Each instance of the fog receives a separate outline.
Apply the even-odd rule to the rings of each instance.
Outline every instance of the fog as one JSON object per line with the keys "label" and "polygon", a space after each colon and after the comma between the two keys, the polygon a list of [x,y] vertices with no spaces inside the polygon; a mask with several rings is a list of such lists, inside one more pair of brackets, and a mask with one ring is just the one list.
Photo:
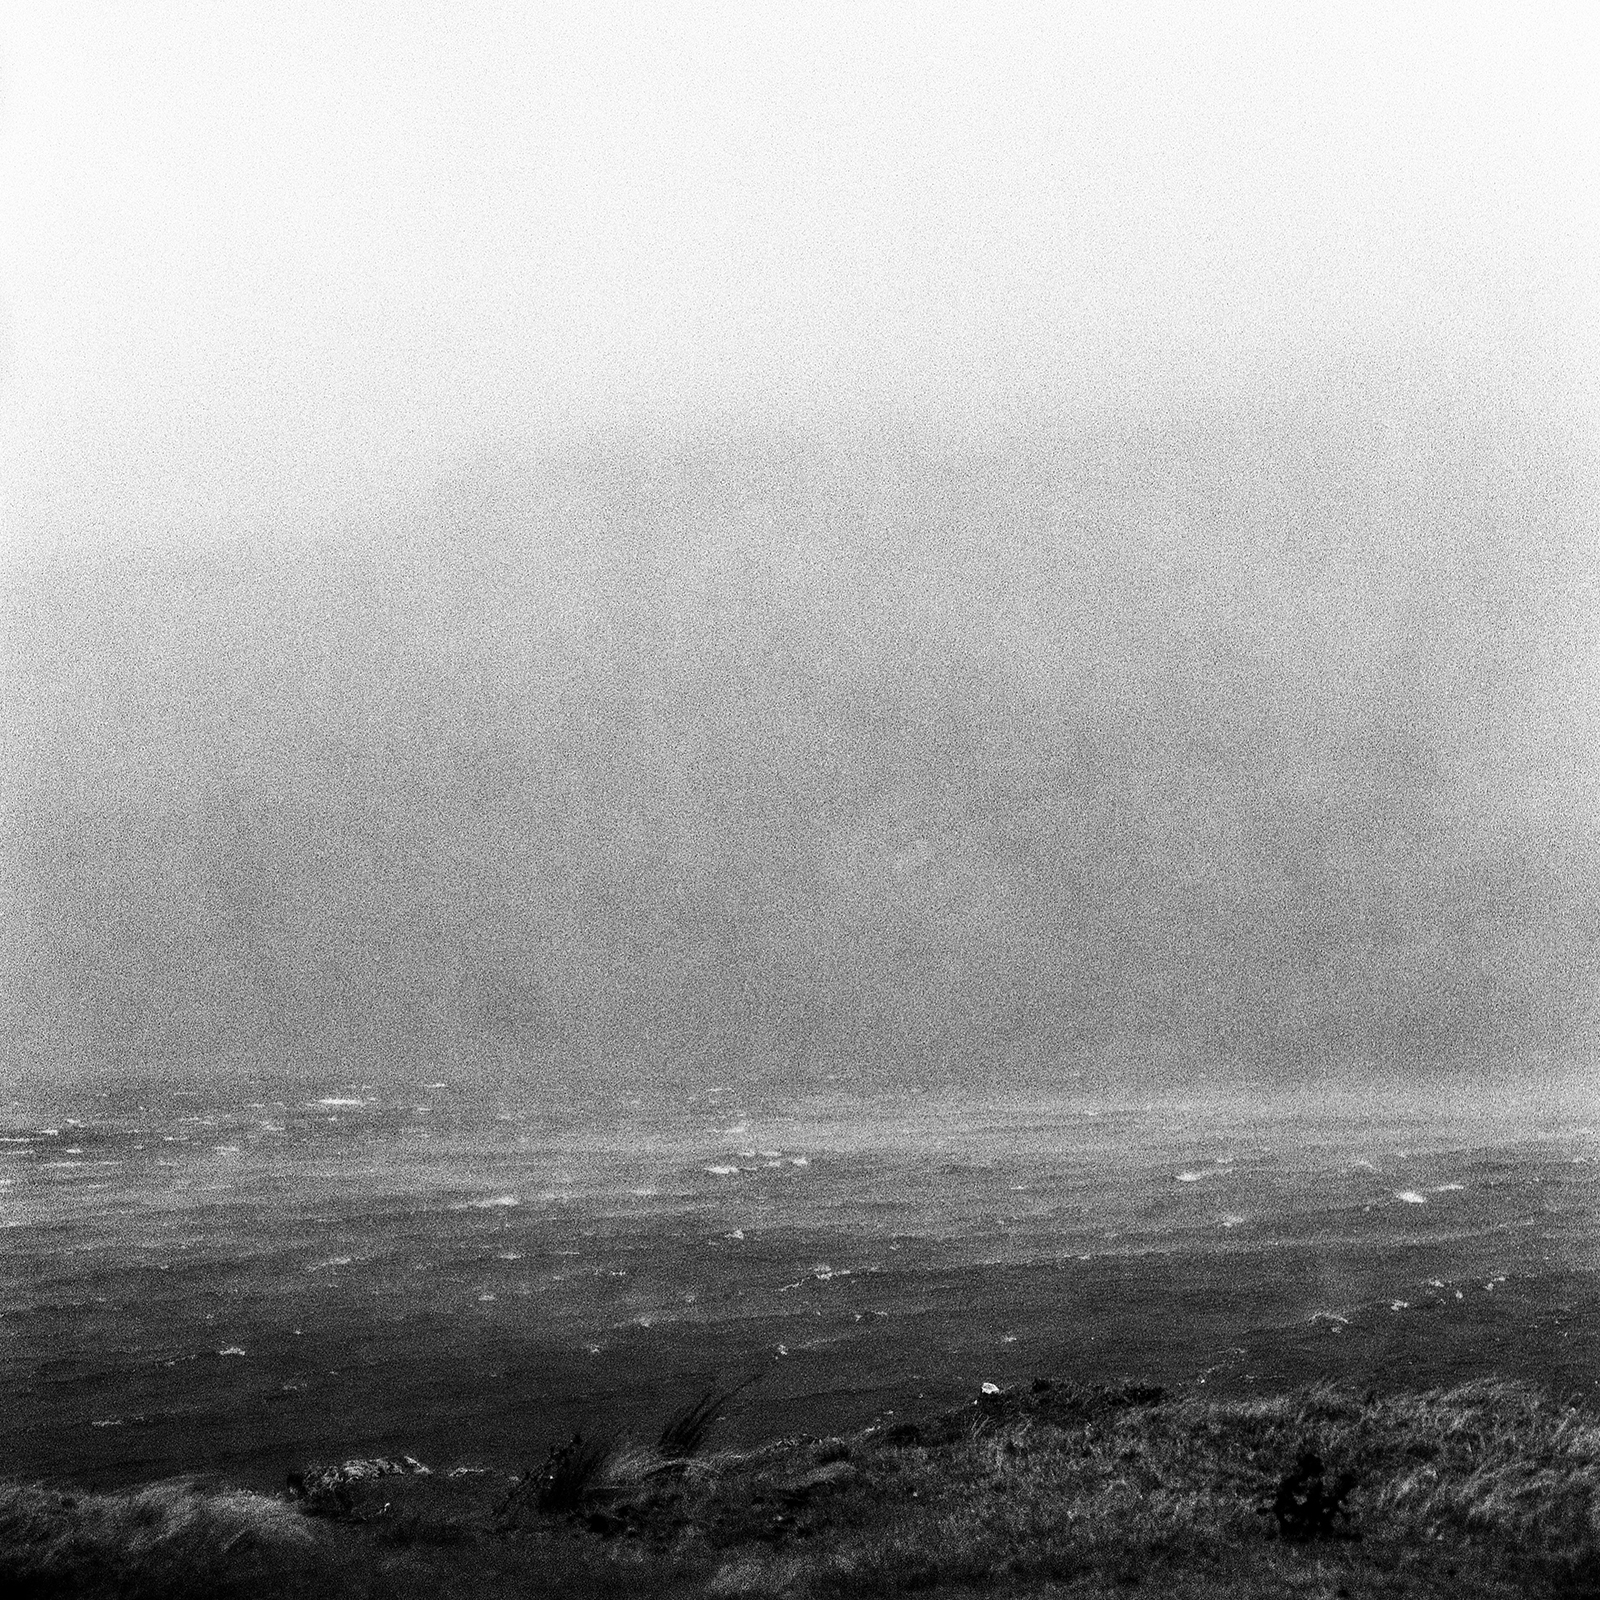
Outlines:
{"label": "fog", "polygon": [[1455,382],[1440,413],[1416,402],[1381,421],[1313,395],[971,453],[766,436],[671,453],[483,463],[381,528],[316,551],[41,569],[7,618],[30,732],[9,818],[15,1028],[34,1060],[107,1071],[166,1063],[373,1077],[446,1064],[519,1082],[1177,1083],[1569,1072],[1589,1059],[1596,971],[1593,481],[1481,396],[1463,415]]}
{"label": "fog", "polygon": [[671,9],[653,32],[620,15],[466,7],[458,27],[401,7],[390,26],[358,6],[197,12],[62,7],[29,19],[10,58],[5,179],[22,225],[8,255],[4,1049],[0,1080],[475,1078],[531,1094],[710,1085],[1027,1088],[1544,1082],[1592,1073],[1599,953],[1594,217],[1579,185],[1597,140],[1583,113],[1595,29],[1568,11],[1357,14],[1338,27],[1236,7],[1163,28],[1092,9],[985,28],[977,13],[808,12],[805,24]]}

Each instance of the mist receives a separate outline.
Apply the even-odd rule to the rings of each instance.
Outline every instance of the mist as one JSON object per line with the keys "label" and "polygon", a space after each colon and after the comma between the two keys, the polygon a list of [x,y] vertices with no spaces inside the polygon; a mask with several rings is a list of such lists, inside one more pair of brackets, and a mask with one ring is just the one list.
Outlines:
{"label": "mist", "polygon": [[1597,969],[1594,473],[1566,434],[1531,427],[1503,382],[1378,362],[1332,396],[1306,370],[1270,372],[1233,404],[1029,433],[967,452],[905,436],[723,435],[694,444],[471,461],[378,523],[246,555],[188,550],[37,562],[7,602],[8,676],[16,730],[6,837],[10,1070],[99,1077],[209,1074],[374,1081],[446,1069],[518,1092],[616,1092],[679,1085],[1137,1089],[1569,1078],[1591,1068]]}
{"label": "mist", "polygon": [[1595,19],[1582,7],[1128,8],[778,8],[499,6],[168,7],[75,0],[18,15],[0,83],[3,790],[0,795],[5,1081],[376,1080],[442,1072],[528,1094],[620,1095],[714,1084],[998,1089],[1542,1082],[1592,1074],[1597,971],[1595,413],[1600,358]]}

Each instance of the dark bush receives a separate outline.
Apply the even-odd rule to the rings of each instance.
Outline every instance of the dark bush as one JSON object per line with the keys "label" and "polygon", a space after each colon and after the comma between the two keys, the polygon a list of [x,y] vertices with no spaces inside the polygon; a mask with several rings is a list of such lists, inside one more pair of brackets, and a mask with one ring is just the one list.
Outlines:
{"label": "dark bush", "polygon": [[569,1513],[579,1510],[590,1491],[596,1487],[613,1449],[609,1440],[585,1440],[580,1432],[565,1444],[552,1447],[542,1467],[524,1471],[495,1510],[495,1520],[502,1528],[517,1525],[530,1510],[545,1513]]}
{"label": "dark bush", "polygon": [[1349,1493],[1358,1485],[1351,1474],[1343,1474],[1331,1480],[1327,1479],[1322,1461],[1314,1452],[1304,1451],[1293,1469],[1280,1479],[1272,1504],[1267,1508],[1276,1519],[1282,1538],[1300,1541],[1333,1537],[1350,1530],[1350,1516],[1346,1504]]}
{"label": "dark bush", "polygon": [[537,1479],[536,1502],[540,1510],[558,1512],[576,1509],[597,1481],[611,1453],[610,1443],[599,1440],[585,1441],[579,1433],[569,1443],[552,1449]]}

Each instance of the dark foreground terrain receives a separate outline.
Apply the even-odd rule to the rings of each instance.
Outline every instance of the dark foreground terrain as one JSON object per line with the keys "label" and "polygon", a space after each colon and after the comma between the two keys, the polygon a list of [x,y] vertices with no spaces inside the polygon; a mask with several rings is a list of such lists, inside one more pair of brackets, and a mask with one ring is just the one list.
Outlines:
{"label": "dark foreground terrain", "polygon": [[[1521,1383],[1481,1381],[1451,1390],[1379,1395],[1326,1386],[1246,1399],[1172,1398],[1144,1386],[1086,1386],[1038,1381],[982,1395],[940,1415],[881,1423],[843,1438],[794,1437],[718,1454],[680,1425],[677,1455],[623,1441],[590,1441],[552,1454],[519,1477],[434,1461],[430,1470],[323,1484],[299,1500],[179,1480],[99,1495],[14,1485],[0,1493],[0,1584],[12,1595],[149,1597],[614,1595],[811,1596],[985,1593],[999,1595],[1483,1596],[1600,1595],[1600,1416]],[[732,1403],[760,1411],[758,1393]]]}

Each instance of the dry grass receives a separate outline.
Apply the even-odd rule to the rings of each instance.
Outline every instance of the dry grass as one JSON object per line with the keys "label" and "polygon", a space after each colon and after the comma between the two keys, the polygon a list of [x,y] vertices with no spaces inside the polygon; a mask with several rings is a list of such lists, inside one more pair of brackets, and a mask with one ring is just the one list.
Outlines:
{"label": "dry grass", "polygon": [[[221,1595],[737,1595],[782,1600],[906,1593],[1088,1596],[1128,1591],[1179,1596],[1441,1596],[1600,1595],[1600,1420],[1516,1383],[1481,1383],[1450,1391],[1371,1399],[1331,1387],[1241,1403],[1054,1385],[994,1396],[915,1429],[870,1430],[846,1440],[791,1440],[683,1461],[637,1447],[616,1451],[562,1513],[547,1511],[496,1529],[489,1482],[408,1481],[391,1514],[349,1526],[314,1525],[280,1502],[171,1484],[125,1496],[85,1497],[70,1507],[41,1490],[10,1489],[0,1509],[0,1577],[32,1574],[33,1593]],[[1349,1503],[1358,1538],[1290,1544],[1265,1512],[1280,1477],[1308,1450],[1358,1481]],[[81,1589],[46,1584],[74,1573],[88,1578]]]}
{"label": "dry grass", "polygon": [[206,1488],[191,1481],[172,1481],[117,1495],[65,1495],[27,1486],[0,1486],[0,1581],[11,1595],[71,1595],[113,1592],[126,1597],[247,1595],[257,1593],[266,1582],[289,1577],[309,1584],[316,1573],[316,1538],[308,1521],[286,1503],[255,1494]]}

